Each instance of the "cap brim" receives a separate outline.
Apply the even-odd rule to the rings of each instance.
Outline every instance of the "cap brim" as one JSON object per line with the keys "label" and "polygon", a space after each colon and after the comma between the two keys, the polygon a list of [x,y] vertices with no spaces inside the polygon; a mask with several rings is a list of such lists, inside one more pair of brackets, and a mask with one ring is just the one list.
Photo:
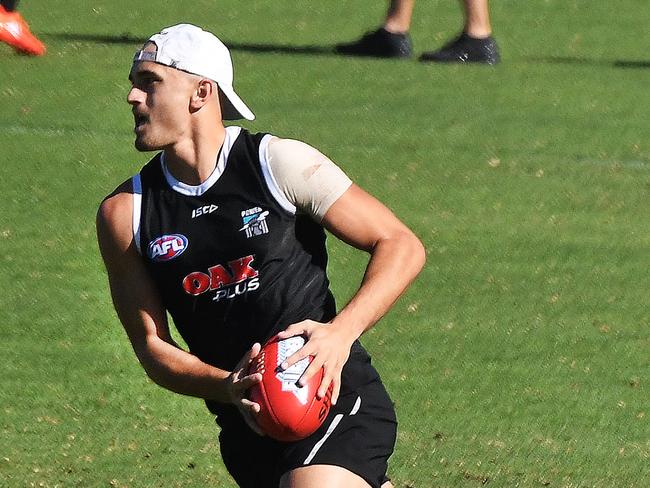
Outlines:
{"label": "cap brim", "polygon": [[254,120],[255,116],[253,113],[236,93],[231,86],[227,86],[219,85],[219,89],[223,92],[224,96],[222,100],[222,116],[223,120],[234,120],[241,119]]}

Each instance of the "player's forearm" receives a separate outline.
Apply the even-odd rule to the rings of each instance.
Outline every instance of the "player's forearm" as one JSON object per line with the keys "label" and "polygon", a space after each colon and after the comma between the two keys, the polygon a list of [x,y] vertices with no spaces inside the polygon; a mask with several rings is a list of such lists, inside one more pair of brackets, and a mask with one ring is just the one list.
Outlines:
{"label": "player's forearm", "polygon": [[227,379],[230,373],[203,362],[197,357],[158,338],[147,339],[141,347],[135,348],[136,354],[147,374],[156,384],[177,393],[222,402],[229,402],[230,398],[227,389]]}
{"label": "player's forearm", "polygon": [[335,326],[339,324],[344,327],[356,338],[372,327],[387,312],[415,278],[422,268],[425,261],[425,251],[419,239],[412,233],[404,231],[385,239],[379,240],[371,251],[371,257],[360,288],[351,300],[339,313],[333,322]]}

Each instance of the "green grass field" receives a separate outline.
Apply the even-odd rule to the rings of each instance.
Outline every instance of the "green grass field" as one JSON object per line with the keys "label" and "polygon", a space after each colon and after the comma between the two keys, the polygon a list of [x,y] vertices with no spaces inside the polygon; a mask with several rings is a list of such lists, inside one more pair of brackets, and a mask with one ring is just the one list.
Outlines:
{"label": "green grass field", "polygon": [[[219,456],[216,427],[199,400],[174,395],[147,381],[113,312],[95,240],[94,215],[102,198],[149,159],[132,148],[132,117],[125,101],[131,57],[140,41],[163,26],[189,20],[216,32],[233,48],[237,90],[259,117],[249,128],[308,141],[339,162],[358,183],[387,203],[425,242],[429,261],[417,282],[382,322],[363,338],[396,403],[400,424],[399,441],[389,469],[396,487],[650,487],[650,313],[648,309],[650,229],[650,145],[649,140],[650,10],[643,0],[609,2],[542,0],[492,2],[492,18],[504,62],[496,67],[423,65],[415,61],[365,60],[337,57],[326,52],[333,43],[352,39],[381,20],[384,2],[250,2],[199,0],[181,7],[181,2],[23,2],[22,13],[50,48],[46,58],[29,59],[0,44],[0,358],[0,487],[232,487]],[[418,52],[436,47],[456,32],[461,20],[456,1],[419,1],[411,34]],[[331,240],[330,276],[340,304],[355,291],[366,257]]]}

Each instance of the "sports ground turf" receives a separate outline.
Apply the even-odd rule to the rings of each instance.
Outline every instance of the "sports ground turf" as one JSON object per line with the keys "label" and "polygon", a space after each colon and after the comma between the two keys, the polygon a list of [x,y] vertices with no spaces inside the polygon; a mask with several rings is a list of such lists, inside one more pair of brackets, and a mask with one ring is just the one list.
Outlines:
{"label": "sports ground turf", "polygon": [[[381,20],[384,2],[308,1],[81,2],[23,2],[22,12],[49,48],[46,58],[23,58],[0,44],[0,356],[0,487],[232,487],[218,454],[217,432],[200,401],[168,393],[147,381],[112,310],[94,236],[94,215],[101,198],[148,160],[132,148],[132,120],[125,99],[130,58],[141,40],[166,25],[188,20],[216,32],[233,48],[237,90],[259,116],[247,127],[307,141],[331,156],[359,183],[386,203],[424,239],[429,261],[417,282],[380,324],[363,338],[397,405],[401,431],[389,471],[397,487],[650,487],[650,314],[648,310],[650,229],[650,147],[649,143],[650,11],[646,1],[506,0],[492,2],[492,18],[504,62],[497,67],[424,65],[411,61],[349,59],[328,54],[333,43],[352,39]],[[454,34],[461,18],[455,1],[419,1],[411,31],[417,52],[435,47]],[[354,291],[362,274],[365,256],[332,241],[330,275],[340,304]]]}

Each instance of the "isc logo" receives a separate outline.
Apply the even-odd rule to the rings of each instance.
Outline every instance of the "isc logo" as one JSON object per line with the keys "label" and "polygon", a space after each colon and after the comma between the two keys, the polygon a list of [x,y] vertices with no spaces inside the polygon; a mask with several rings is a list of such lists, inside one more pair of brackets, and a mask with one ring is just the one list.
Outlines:
{"label": "isc logo", "polygon": [[192,211],[191,218],[193,219],[202,215],[205,215],[210,214],[218,209],[217,205],[212,204],[210,205],[203,206],[197,208]]}
{"label": "isc logo", "polygon": [[168,261],[175,258],[181,254],[187,249],[188,241],[184,235],[178,234],[171,235],[164,235],[151,241],[148,247],[148,254],[150,258],[155,261]]}

